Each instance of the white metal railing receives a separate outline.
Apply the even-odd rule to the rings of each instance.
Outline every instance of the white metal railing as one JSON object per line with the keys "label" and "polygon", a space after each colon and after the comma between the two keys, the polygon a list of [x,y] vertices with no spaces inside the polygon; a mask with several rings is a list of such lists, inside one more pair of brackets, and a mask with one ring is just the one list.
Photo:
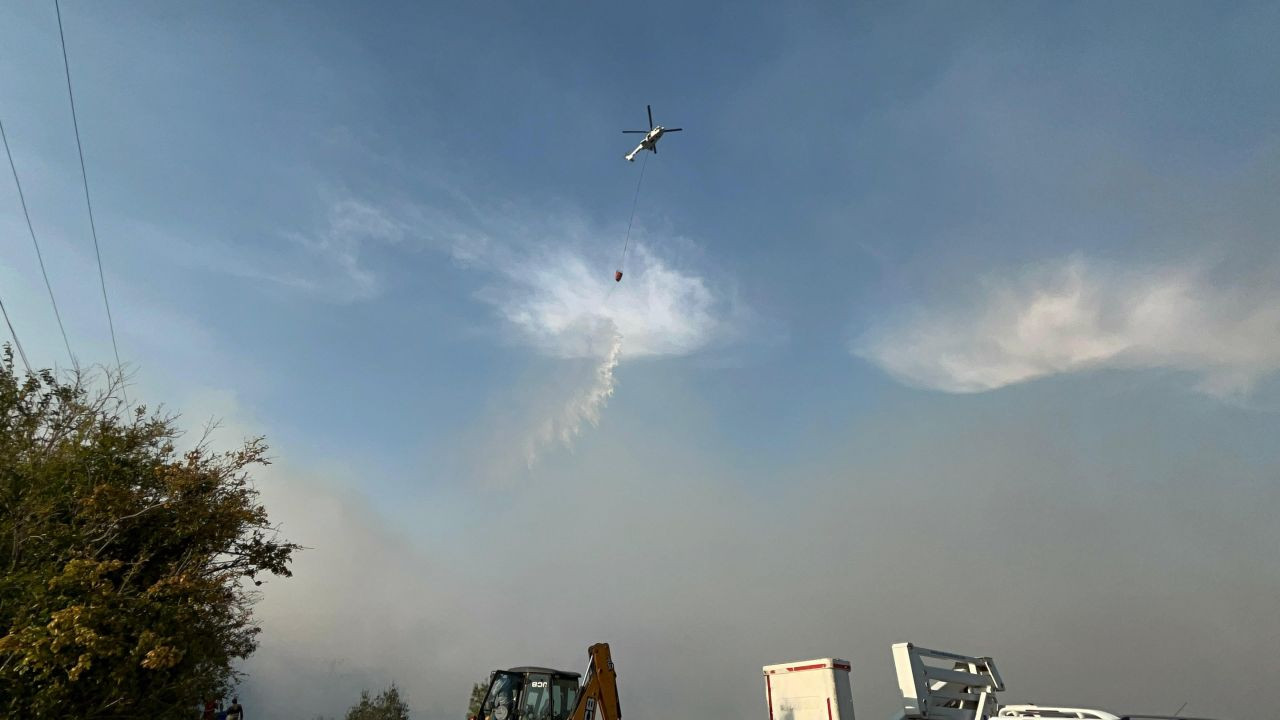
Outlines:
{"label": "white metal railing", "polygon": [[914,646],[911,642],[892,645],[899,686],[903,697],[903,717],[915,720],[986,720],[996,715],[999,706],[993,694],[1005,688],[991,658],[966,656]]}

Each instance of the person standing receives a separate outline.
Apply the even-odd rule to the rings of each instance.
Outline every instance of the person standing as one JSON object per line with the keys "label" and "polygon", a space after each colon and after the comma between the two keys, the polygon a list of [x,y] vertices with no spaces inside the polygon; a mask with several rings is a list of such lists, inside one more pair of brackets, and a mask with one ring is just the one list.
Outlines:
{"label": "person standing", "polygon": [[226,720],[245,720],[244,711],[238,700],[238,697],[233,697],[232,704],[227,708],[226,715]]}

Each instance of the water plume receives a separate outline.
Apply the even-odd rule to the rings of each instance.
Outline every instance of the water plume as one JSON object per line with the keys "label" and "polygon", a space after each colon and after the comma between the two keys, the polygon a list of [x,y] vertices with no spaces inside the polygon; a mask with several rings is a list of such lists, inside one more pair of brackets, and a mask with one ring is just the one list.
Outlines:
{"label": "water plume", "polygon": [[592,351],[591,356],[598,358],[585,382],[572,391],[568,400],[555,412],[538,423],[525,444],[525,459],[530,469],[535,465],[540,455],[556,443],[570,450],[574,441],[582,432],[586,424],[598,425],[601,413],[615,389],[614,372],[621,356],[623,338],[612,318],[596,317],[577,324],[573,331],[582,333]]}

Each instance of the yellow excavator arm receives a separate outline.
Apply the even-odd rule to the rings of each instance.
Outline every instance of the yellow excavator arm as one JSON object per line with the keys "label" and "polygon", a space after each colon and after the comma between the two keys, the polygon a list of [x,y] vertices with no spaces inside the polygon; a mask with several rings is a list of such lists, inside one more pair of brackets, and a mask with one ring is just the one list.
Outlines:
{"label": "yellow excavator arm", "polygon": [[596,643],[588,649],[590,663],[574,709],[566,720],[621,720],[615,670],[608,643]]}

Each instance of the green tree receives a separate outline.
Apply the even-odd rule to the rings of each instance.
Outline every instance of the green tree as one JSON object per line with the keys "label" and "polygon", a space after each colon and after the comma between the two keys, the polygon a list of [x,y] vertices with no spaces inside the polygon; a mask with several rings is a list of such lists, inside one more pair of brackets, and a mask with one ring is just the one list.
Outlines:
{"label": "green tree", "polygon": [[122,409],[120,384],[107,378],[106,388],[90,393],[95,378],[78,375],[64,381],[45,371],[21,378],[14,372],[12,350],[5,348],[0,377],[0,717],[189,718],[202,698],[225,696],[238,676],[232,665],[255,650],[258,630],[250,614],[263,574],[289,576],[288,562],[298,546],[279,540],[250,482],[249,469],[266,464],[266,446],[260,437],[232,452],[216,453],[203,440],[183,454],[174,449],[180,435],[171,416]]}
{"label": "green tree", "polygon": [[486,678],[483,682],[474,684],[472,689],[467,714],[467,719],[475,718],[479,717],[483,702],[488,690],[490,680]]}
{"label": "green tree", "polygon": [[410,720],[410,710],[408,705],[401,697],[398,687],[393,682],[389,687],[372,700],[367,690],[362,691],[360,702],[350,708],[347,713],[346,720]]}

